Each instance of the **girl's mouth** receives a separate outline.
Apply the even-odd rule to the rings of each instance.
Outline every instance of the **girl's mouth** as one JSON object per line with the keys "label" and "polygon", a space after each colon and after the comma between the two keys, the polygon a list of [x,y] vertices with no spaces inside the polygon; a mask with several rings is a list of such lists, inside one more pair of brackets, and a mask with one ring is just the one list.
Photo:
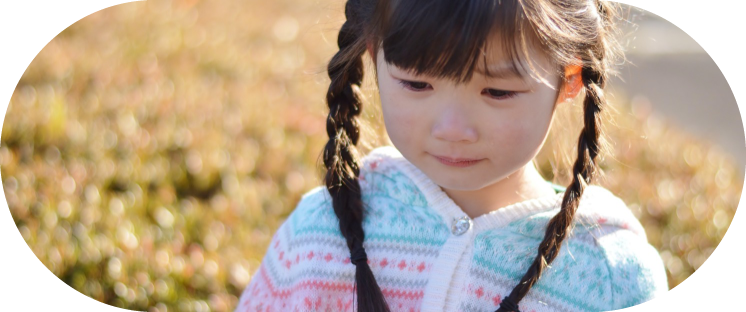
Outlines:
{"label": "girl's mouth", "polygon": [[441,156],[432,155],[438,160],[438,161],[445,165],[456,167],[466,167],[474,165],[478,163],[484,159],[478,159],[456,158],[452,158]]}

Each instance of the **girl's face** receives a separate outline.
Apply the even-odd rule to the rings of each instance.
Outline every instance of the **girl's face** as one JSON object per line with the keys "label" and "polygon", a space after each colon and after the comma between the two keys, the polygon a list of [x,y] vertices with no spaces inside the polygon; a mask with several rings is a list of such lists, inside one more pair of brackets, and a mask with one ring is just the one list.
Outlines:
{"label": "girl's face", "polygon": [[[492,74],[498,73],[497,78],[485,77],[481,62],[470,81],[458,86],[454,81],[425,76],[417,76],[385,62],[382,48],[377,53],[377,76],[383,115],[386,128],[392,142],[402,155],[440,186],[446,189],[466,191],[478,190],[500,181],[523,168],[536,156],[542,146],[550,127],[555,105],[558,99],[560,76],[554,73],[554,66],[547,57],[532,50],[530,55],[538,76],[546,81],[539,81],[524,72],[522,77],[511,75],[507,69],[511,61],[498,53],[488,54],[487,63]],[[477,162],[450,163],[442,158],[471,159]]]}

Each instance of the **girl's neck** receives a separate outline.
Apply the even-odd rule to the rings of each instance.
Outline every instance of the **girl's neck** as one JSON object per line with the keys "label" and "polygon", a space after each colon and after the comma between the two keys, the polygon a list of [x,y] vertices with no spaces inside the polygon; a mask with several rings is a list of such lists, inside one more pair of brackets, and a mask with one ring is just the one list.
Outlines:
{"label": "girl's neck", "polygon": [[506,206],[531,199],[554,195],[555,191],[544,179],[538,172],[532,162],[530,162],[509,176],[493,184],[478,190],[470,191],[442,189],[469,217],[473,219]]}

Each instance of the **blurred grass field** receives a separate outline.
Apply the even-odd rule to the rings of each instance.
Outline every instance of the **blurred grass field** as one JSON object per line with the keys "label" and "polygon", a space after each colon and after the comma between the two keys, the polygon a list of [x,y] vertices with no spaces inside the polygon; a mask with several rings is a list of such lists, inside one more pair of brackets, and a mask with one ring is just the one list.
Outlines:
{"label": "blurred grass field", "polygon": [[[320,153],[326,141],[325,122],[326,63],[336,51],[336,34],[343,21],[343,1],[225,1],[219,2],[153,0],[120,5],[92,14],[63,31],[42,50],[23,75],[10,102],[0,141],[0,166],[6,198],[19,232],[43,264],[68,285],[99,301],[123,308],[152,311],[231,311],[259,264],[272,235],[305,192],[321,183]],[[598,182],[623,199],[642,222],[651,243],[660,251],[668,271],[670,287],[678,285],[705,261],[724,235],[736,209],[744,180],[733,159],[717,147],[675,128],[651,114],[645,102],[619,94],[613,99],[617,111],[606,135],[614,148],[601,163],[606,175]],[[555,129],[537,162],[547,178],[566,185],[565,164],[555,153],[570,151],[579,131],[571,109]],[[365,91],[370,97],[363,114],[367,125],[361,154],[387,142],[369,70]]]}

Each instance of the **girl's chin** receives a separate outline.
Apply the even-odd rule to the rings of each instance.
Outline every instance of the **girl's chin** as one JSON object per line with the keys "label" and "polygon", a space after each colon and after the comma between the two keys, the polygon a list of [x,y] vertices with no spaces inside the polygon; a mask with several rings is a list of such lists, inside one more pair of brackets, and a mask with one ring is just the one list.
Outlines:
{"label": "girl's chin", "polygon": [[445,181],[437,178],[436,176],[434,180],[431,176],[431,180],[437,185],[446,190],[459,191],[475,191],[481,189],[481,185],[476,185],[473,179],[464,178],[463,180],[453,180]]}

